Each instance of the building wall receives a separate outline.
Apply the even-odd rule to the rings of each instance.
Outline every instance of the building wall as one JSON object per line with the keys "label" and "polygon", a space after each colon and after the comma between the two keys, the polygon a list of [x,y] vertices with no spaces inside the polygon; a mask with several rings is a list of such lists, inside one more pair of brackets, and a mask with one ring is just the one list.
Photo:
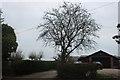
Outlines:
{"label": "building wall", "polygon": [[119,60],[118,60],[114,58],[113,61],[113,68],[118,68],[119,66]]}

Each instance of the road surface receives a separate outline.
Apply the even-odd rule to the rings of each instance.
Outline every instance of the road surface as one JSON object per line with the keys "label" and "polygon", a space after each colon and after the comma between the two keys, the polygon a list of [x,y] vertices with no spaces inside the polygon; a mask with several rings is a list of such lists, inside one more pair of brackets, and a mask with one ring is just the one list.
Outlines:
{"label": "road surface", "polygon": [[48,71],[35,73],[28,75],[17,77],[18,78],[55,78],[57,76],[57,72],[55,70],[52,70]]}
{"label": "road surface", "polygon": [[[53,70],[48,71],[35,73],[28,75],[22,76],[19,78],[55,78],[57,75],[57,71]],[[99,73],[97,74],[103,74],[113,76],[115,78],[116,78],[120,77],[120,69],[104,69],[96,71]]]}
{"label": "road surface", "polygon": [[[31,74],[18,77],[15,78],[27,78],[25,79],[30,78],[28,79],[33,78],[44,78],[42,79],[47,78],[56,78],[57,74],[57,71],[55,70],[49,70],[51,71],[40,72]],[[103,70],[98,70],[97,73],[99,74],[103,74],[113,76],[115,78],[116,78],[120,77],[120,69],[101,69]]]}

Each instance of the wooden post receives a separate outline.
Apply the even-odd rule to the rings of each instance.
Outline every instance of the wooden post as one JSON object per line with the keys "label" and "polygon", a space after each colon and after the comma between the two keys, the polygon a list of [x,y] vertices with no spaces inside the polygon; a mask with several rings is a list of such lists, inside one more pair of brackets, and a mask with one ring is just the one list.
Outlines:
{"label": "wooden post", "polygon": [[89,58],[89,63],[91,63],[92,62],[92,58],[90,56]]}
{"label": "wooden post", "polygon": [[113,68],[113,57],[110,57],[110,63],[111,61],[110,65],[111,63],[111,68]]}

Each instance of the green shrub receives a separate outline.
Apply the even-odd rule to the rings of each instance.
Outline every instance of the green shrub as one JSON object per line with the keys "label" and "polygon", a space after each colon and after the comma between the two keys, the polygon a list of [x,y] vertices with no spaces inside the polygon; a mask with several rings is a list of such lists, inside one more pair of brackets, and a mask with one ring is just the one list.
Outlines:
{"label": "green shrub", "polygon": [[58,77],[63,78],[94,78],[96,76],[97,66],[98,65],[92,64],[58,64],[57,67]]}
{"label": "green shrub", "polygon": [[13,68],[11,66],[10,62],[6,61],[3,61],[2,64],[2,74],[3,78],[5,76],[13,76],[14,75]]}

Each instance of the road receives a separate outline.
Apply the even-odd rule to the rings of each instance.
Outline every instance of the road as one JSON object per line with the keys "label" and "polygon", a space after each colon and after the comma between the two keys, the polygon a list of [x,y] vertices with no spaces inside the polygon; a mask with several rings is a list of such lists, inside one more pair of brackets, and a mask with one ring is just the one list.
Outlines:
{"label": "road", "polygon": [[103,74],[113,76],[114,78],[118,78],[119,77],[120,79],[120,69],[104,69],[96,71],[100,74]]}
{"label": "road", "polygon": [[[40,72],[31,74],[29,75],[22,76],[19,78],[55,78],[57,76],[57,72],[55,70],[51,70],[51,71]],[[96,71],[99,73],[97,74],[103,74],[113,76],[115,78],[116,78],[120,77],[120,69],[104,69]]]}
{"label": "road", "polygon": [[[15,78],[55,78],[57,75],[57,71],[53,70],[49,70],[51,71],[40,72],[31,74],[18,77]],[[97,74],[103,74],[113,76],[115,78],[116,78],[120,77],[120,69],[104,69],[96,71],[99,73]]]}
{"label": "road", "polygon": [[[53,70],[48,71],[35,73],[28,75],[17,77],[20,78],[55,78],[57,75],[57,71]],[[103,70],[98,70],[97,73],[99,74],[103,74],[113,76],[115,78],[116,78],[120,77],[120,69],[101,69]]]}

